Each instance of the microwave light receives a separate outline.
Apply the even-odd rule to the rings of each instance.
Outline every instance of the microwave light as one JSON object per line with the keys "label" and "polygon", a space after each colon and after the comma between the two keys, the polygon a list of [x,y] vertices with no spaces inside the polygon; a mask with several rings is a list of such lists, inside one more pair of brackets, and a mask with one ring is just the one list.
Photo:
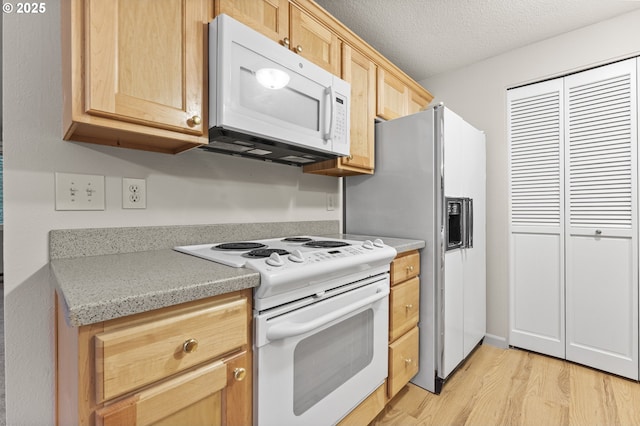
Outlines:
{"label": "microwave light", "polygon": [[256,71],[255,75],[257,80],[260,84],[266,88],[275,90],[284,88],[289,82],[290,76],[285,72],[281,70],[273,68],[261,68]]}

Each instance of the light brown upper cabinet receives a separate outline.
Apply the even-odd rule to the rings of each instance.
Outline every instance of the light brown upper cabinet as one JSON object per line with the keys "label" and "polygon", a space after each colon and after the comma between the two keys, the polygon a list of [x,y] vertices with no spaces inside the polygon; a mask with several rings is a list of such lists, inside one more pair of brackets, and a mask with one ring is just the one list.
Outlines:
{"label": "light brown upper cabinet", "polygon": [[376,89],[376,65],[367,57],[347,44],[343,44],[342,55],[342,65],[343,69],[342,78],[351,84],[350,149],[351,154],[348,156],[304,166],[304,172],[336,176],[344,176],[362,174],[374,174],[374,149],[375,143],[374,132]]}
{"label": "light brown upper cabinet", "polygon": [[294,5],[290,3],[290,44],[288,48],[335,75],[340,76],[340,41],[337,35],[319,22],[310,15]]}
{"label": "light brown upper cabinet", "polygon": [[389,120],[417,112],[427,106],[433,97],[426,91],[420,92],[411,89],[404,80],[392,73],[379,66],[378,71],[377,98],[377,116],[386,120]]}
{"label": "light brown upper cabinet", "polygon": [[64,139],[169,153],[176,153],[208,142],[207,136],[205,26],[211,15],[210,3],[205,0],[137,0],[133,2],[122,2],[91,0],[70,0],[63,2],[62,17],[63,43]]}
{"label": "light brown upper cabinet", "polygon": [[289,42],[289,0],[220,0],[215,2],[215,15],[222,14],[226,14],[241,22],[277,42],[283,45]]}
{"label": "light brown upper cabinet", "polygon": [[224,13],[245,24],[335,75],[340,76],[340,41],[337,35],[324,25],[311,14],[292,3],[286,0],[217,0],[215,8],[215,14]]}

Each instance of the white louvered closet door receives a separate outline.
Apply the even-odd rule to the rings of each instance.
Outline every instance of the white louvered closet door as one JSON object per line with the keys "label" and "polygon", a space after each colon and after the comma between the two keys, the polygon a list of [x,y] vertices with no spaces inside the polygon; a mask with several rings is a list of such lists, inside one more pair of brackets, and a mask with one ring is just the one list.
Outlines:
{"label": "white louvered closet door", "polygon": [[564,246],[563,229],[564,225],[563,138],[563,82],[561,78],[508,91],[508,129],[510,152],[510,327],[509,345],[515,346],[558,357],[565,358]]}
{"label": "white louvered closet door", "polygon": [[567,206],[566,225],[566,359],[638,380],[638,305],[637,126],[637,85],[636,59],[631,59],[565,77],[565,167]]}

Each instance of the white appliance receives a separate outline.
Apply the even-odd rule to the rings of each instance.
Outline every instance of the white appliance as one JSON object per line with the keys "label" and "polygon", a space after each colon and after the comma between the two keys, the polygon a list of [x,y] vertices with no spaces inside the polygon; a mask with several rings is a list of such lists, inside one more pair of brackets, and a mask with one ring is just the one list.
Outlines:
{"label": "white appliance", "polygon": [[335,424],[385,381],[388,365],[387,343],[388,327],[389,266],[397,251],[380,241],[359,241],[321,237],[298,236],[287,238],[175,247],[179,251],[230,266],[249,268],[260,272],[261,282],[254,292],[254,423],[262,426],[279,425],[324,425]]}
{"label": "white appliance", "polygon": [[298,166],[350,154],[350,84],[280,45],[263,35],[222,13],[209,24],[209,144],[201,148],[211,151]]}
{"label": "white appliance", "polygon": [[420,327],[420,362],[418,374],[412,379],[413,383],[432,392],[439,393],[445,380],[483,338],[486,326],[485,221],[485,136],[449,109],[439,105],[424,111],[376,125],[376,170],[373,176],[346,177],[345,194],[345,228],[348,233],[384,235],[425,240],[426,246],[421,255]]}

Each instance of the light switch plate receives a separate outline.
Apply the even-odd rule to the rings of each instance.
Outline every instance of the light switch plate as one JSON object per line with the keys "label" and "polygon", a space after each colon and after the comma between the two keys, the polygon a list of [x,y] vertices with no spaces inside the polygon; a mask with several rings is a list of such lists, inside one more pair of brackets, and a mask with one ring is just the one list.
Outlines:
{"label": "light switch plate", "polygon": [[105,176],[80,174],[64,173],[55,172],[55,210],[59,211],[80,210],[105,210]]}

